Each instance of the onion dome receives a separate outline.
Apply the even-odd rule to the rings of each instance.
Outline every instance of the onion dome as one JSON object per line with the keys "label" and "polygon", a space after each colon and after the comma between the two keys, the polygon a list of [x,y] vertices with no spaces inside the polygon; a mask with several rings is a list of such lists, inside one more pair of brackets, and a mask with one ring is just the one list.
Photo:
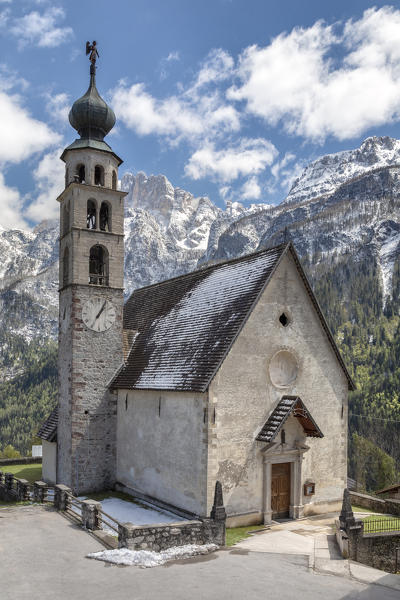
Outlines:
{"label": "onion dome", "polygon": [[115,124],[116,120],[114,112],[100,96],[96,87],[94,69],[91,69],[90,82],[89,88],[83,96],[74,102],[69,114],[69,121],[73,128],[77,130],[81,138],[102,141],[105,136],[109,133]]}

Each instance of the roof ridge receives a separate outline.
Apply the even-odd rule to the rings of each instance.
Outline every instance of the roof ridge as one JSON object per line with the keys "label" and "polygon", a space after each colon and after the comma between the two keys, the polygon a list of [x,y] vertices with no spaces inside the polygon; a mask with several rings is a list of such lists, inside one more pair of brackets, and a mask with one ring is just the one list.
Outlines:
{"label": "roof ridge", "polygon": [[275,246],[266,248],[241,256],[221,261],[207,266],[207,263],[203,266],[179,275],[150,284],[136,289],[132,291],[126,302],[128,302],[132,295],[142,290],[146,290],[153,287],[159,286],[168,282],[183,278],[188,277],[198,272],[206,272],[204,271],[215,269],[224,265],[242,261],[251,257],[257,256],[261,254],[282,248],[286,248],[292,244],[291,242],[285,242]]}

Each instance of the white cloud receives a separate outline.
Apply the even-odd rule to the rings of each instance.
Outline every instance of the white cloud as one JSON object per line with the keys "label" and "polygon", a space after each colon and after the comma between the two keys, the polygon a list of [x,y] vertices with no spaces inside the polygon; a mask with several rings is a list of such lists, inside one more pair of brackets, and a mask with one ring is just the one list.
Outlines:
{"label": "white cloud", "polygon": [[206,136],[211,132],[216,136],[220,133],[238,131],[240,127],[238,114],[235,108],[223,102],[219,93],[215,92],[195,99],[189,96],[177,95],[158,100],[148,93],[142,83],[135,84],[129,87],[122,80],[112,94],[112,103],[118,118],[122,120],[128,128],[135,130],[139,135],[146,135],[153,134],[166,136],[171,144],[177,143],[183,139],[191,141]]}
{"label": "white cloud", "polygon": [[215,149],[214,144],[211,143],[200,148],[191,156],[185,168],[185,174],[195,180],[205,177],[209,177],[217,181],[228,182],[232,181],[242,176],[254,175],[264,170],[266,166],[271,165],[278,154],[277,150],[273,144],[267,140],[261,138],[251,139],[243,138],[237,145],[218,150]]}
{"label": "white cloud", "polygon": [[46,105],[46,109],[51,119],[59,124],[59,125],[64,126],[68,123],[68,116],[70,108],[71,103],[69,97],[66,93],[61,93],[54,95],[49,93],[45,96],[47,99]]}
{"label": "white cloud", "polygon": [[21,217],[22,201],[19,191],[17,189],[8,187],[5,182],[3,173],[0,171],[0,227],[7,229],[29,229],[27,222]]}
{"label": "white cloud", "polygon": [[[400,35],[400,11],[390,7],[368,9],[358,21],[348,21],[340,28],[327,25],[320,21],[308,29],[296,28],[289,33],[281,34],[265,47],[251,46],[242,53],[238,70],[241,83],[229,90],[228,97],[233,100],[246,102],[246,111],[264,119],[268,124],[275,126],[280,123],[287,132],[320,142],[330,135],[342,140],[360,135],[368,128],[389,122],[400,117],[400,50],[398,42]],[[346,51],[343,58],[332,58],[332,52],[338,49]]]}
{"label": "white cloud", "polygon": [[178,51],[171,51],[167,56],[162,58],[160,62],[160,68],[159,66],[160,74],[160,78],[162,81],[166,79],[169,75],[169,67],[170,63],[177,62],[181,61],[180,60],[180,55]]}
{"label": "white cloud", "polygon": [[232,76],[234,65],[234,60],[227,52],[222,49],[212,49],[209,53],[202,64],[195,81],[194,88],[198,88],[210,83],[220,82],[225,80]]}
{"label": "white cloud", "polygon": [[44,219],[57,218],[59,211],[59,206],[56,199],[64,188],[65,174],[65,164],[59,159],[63,148],[59,148],[43,156],[33,174],[36,185],[37,196],[31,203],[27,210],[27,215],[32,221],[39,222]]}
{"label": "white cloud", "polygon": [[49,128],[46,124],[33,118],[29,113],[26,108],[21,105],[21,98],[17,95],[9,95],[0,91],[0,123],[1,127],[0,146],[0,162],[19,162],[25,159],[34,153],[45,149],[50,146],[60,142],[60,136]]}
{"label": "white cloud", "polygon": [[165,60],[167,61],[165,62],[178,61],[180,60],[180,55],[178,51],[174,51],[169,53]]}
{"label": "white cloud", "polygon": [[276,162],[271,168],[271,172],[274,177],[278,178],[280,173],[288,164],[289,163],[293,161],[296,157],[293,153],[289,152],[287,152],[281,160]]}
{"label": "white cloud", "polygon": [[28,44],[35,45],[42,47],[55,47],[61,45],[72,37],[73,31],[71,27],[61,27],[57,24],[65,18],[65,13],[63,9],[59,7],[53,7],[51,8],[46,8],[42,14],[37,11],[33,11],[19,18],[13,18],[9,31],[14,37],[18,38],[19,47],[21,48]]}
{"label": "white cloud", "polygon": [[261,196],[261,188],[258,182],[257,177],[253,176],[246,181],[242,186],[239,193],[240,197],[247,200],[254,199],[259,199]]}

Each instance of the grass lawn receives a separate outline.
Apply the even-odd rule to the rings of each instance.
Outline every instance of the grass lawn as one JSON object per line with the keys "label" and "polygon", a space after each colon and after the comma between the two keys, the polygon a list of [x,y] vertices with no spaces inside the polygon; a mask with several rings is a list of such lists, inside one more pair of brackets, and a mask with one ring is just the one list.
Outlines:
{"label": "grass lawn", "polygon": [[387,532],[394,531],[400,531],[400,518],[392,515],[371,515],[363,519],[365,525],[367,522],[367,527],[364,525],[365,529],[368,533],[387,531]]}
{"label": "grass lawn", "polygon": [[226,528],[226,546],[231,546],[246,538],[250,537],[249,531],[250,532],[257,530],[263,529],[263,525],[255,525],[257,526],[252,526],[232,528]]}
{"label": "grass lawn", "polygon": [[4,465],[0,466],[0,470],[6,473],[13,473],[16,478],[26,479],[30,483],[41,480],[42,476],[42,464],[38,463],[33,463],[29,464],[22,464]]}
{"label": "grass lawn", "polygon": [[362,507],[357,506],[353,505],[352,508],[353,512],[369,513],[374,514],[380,514],[376,511],[371,509],[369,509]]}

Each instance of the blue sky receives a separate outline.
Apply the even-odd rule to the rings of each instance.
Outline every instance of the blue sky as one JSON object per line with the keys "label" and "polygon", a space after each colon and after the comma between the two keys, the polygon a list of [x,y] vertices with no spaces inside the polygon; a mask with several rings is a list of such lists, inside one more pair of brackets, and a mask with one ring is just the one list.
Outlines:
{"label": "blue sky", "polygon": [[51,2],[47,0],[0,0],[0,209],[0,226],[28,228],[46,218],[57,216],[56,197],[63,186],[63,165],[58,158],[62,149],[76,137],[66,118],[70,105],[87,89],[89,65],[84,50],[86,40],[97,39],[100,56],[97,74],[98,89],[117,114],[117,126],[107,140],[124,160],[120,173],[127,171],[165,174],[173,184],[199,195],[207,195],[221,207],[228,201],[280,203],[294,179],[308,162],[323,154],[353,148],[370,135],[400,136],[400,9],[397,4],[361,1],[267,0],[88,0]]}

